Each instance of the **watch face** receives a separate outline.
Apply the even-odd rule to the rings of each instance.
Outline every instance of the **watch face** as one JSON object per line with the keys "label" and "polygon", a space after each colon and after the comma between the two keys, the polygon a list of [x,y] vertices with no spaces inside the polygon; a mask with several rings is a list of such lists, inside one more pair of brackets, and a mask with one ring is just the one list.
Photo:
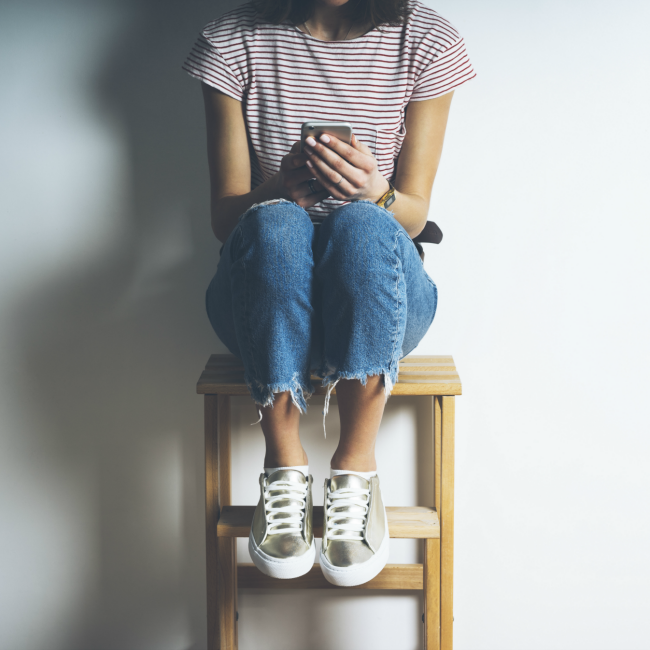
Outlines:
{"label": "watch face", "polygon": [[385,208],[389,207],[395,200],[395,193],[393,192],[388,198],[385,202],[383,206]]}

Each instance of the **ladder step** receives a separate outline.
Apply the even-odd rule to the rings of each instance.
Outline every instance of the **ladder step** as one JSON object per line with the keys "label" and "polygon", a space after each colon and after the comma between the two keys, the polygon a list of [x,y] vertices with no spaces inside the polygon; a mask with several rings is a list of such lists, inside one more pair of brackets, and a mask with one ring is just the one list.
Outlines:
{"label": "ladder step", "polygon": [[315,564],[307,574],[290,580],[272,578],[262,573],[252,564],[239,564],[237,568],[238,588],[265,589],[346,589],[354,588],[359,589],[423,590],[423,564],[388,564],[378,576],[366,583],[353,587],[340,587],[333,585],[326,580],[321,571],[319,564]]}
{"label": "ladder step", "polygon": [[[437,512],[434,508],[426,507],[387,507],[390,538],[427,539],[440,539],[440,526]],[[224,506],[221,510],[220,516],[217,526],[217,537],[248,537],[254,512],[256,506]],[[322,537],[323,515],[323,506],[314,506],[314,513],[313,528],[315,537]]]}

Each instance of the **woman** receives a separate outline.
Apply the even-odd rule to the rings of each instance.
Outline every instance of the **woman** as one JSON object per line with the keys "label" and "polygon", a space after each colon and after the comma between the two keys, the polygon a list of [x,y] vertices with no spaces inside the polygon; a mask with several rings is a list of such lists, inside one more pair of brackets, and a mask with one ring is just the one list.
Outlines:
{"label": "woman", "polygon": [[[371,580],[388,560],[388,527],[377,475],[374,447],[386,400],[396,380],[399,360],[413,350],[430,326],[436,310],[437,289],[425,271],[413,240],[426,224],[432,186],[440,158],[453,89],[474,76],[461,36],[446,20],[417,0],[258,0],[242,5],[206,26],[183,68],[202,82],[206,112],[214,235],[223,243],[218,269],[207,291],[206,304],[211,323],[226,347],[243,361],[246,382],[259,409],[266,447],[260,497],[249,538],[251,557],[260,571],[281,579],[305,574],[316,560],[312,529],[311,477],[299,435],[299,417],[313,391],[312,371],[328,386],[324,415],[336,384],[342,432],[325,485],[325,518],[320,563],[326,578],[334,584],[351,586]],[[354,132],[350,145],[328,134],[310,139],[301,154],[299,139],[303,121],[350,121]]]}

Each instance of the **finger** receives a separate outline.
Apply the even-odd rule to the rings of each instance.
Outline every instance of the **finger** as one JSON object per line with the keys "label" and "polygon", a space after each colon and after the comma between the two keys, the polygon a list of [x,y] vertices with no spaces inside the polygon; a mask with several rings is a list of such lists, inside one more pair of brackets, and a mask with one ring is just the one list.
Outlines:
{"label": "finger", "polygon": [[280,167],[282,171],[287,172],[305,165],[307,158],[306,154],[301,153],[301,141],[297,141],[292,144],[289,154],[282,157]]}
{"label": "finger", "polygon": [[297,169],[305,166],[308,156],[306,153],[301,153],[293,154],[291,153],[286,155],[281,159],[280,168],[283,172],[287,173],[293,171]]}
{"label": "finger", "polygon": [[292,162],[290,162],[290,166],[296,168],[304,166],[308,158],[307,154],[301,151],[302,145],[301,141],[297,141],[292,144],[291,150],[291,154],[290,152]]}
{"label": "finger", "polygon": [[[319,158],[358,189],[363,184],[368,173],[372,170],[374,161],[341,141],[323,133],[321,138],[329,140],[325,145],[310,138],[314,144],[304,148],[312,163]],[[342,154],[347,156],[353,162],[349,162],[331,147],[337,147]],[[356,163],[359,167],[351,163]]]}
{"label": "finger", "polygon": [[375,157],[372,150],[363,142],[358,139],[355,134],[352,134],[351,141],[351,146],[359,151],[364,154]]}
{"label": "finger", "polygon": [[328,187],[338,186],[340,191],[343,182],[347,183],[343,187],[354,186],[353,193],[358,192],[358,185],[363,183],[364,172],[353,167],[334,152],[327,149],[321,146],[320,154],[312,147],[307,148],[308,159],[306,163],[309,169],[319,171],[318,178],[322,181],[326,181]]}
{"label": "finger", "polygon": [[305,165],[295,170],[289,171],[284,174],[286,186],[288,188],[296,187],[315,177],[312,169]]}
{"label": "finger", "polygon": [[317,193],[310,194],[302,198],[297,201],[300,206],[304,208],[308,208],[312,207],[318,203],[332,196],[328,190],[323,190]]}
{"label": "finger", "polygon": [[350,145],[330,134],[322,134],[314,149],[323,155],[324,159],[328,162],[330,162],[326,156],[328,151],[332,151],[355,168],[366,172],[370,172],[374,169],[375,163],[374,157],[370,149],[364,144],[359,141],[353,133],[351,141],[353,144]]}
{"label": "finger", "polygon": [[320,193],[326,189],[322,183],[315,177],[312,170],[310,170],[310,176],[308,180],[300,184],[303,190],[305,195],[312,194]]}
{"label": "finger", "polygon": [[311,170],[307,180],[298,184],[293,186],[293,195],[298,198],[303,198],[310,195],[319,193],[325,190],[324,186],[315,177]]}
{"label": "finger", "polygon": [[[330,195],[329,191],[324,188],[323,184],[319,182],[312,171],[305,167],[304,169],[309,172],[306,177],[298,181],[294,178],[294,182],[287,186],[288,192],[294,201],[300,201],[306,198],[306,197],[319,195],[323,192],[327,192],[325,198]],[[322,198],[317,199],[322,201]]]}
{"label": "finger", "polygon": [[[312,174],[311,186],[309,182],[302,183],[299,189],[300,189],[301,195],[300,193],[301,198],[320,195],[325,192],[328,197],[330,194],[329,190],[323,186],[323,184],[316,178],[314,178]],[[313,188],[316,191],[312,191],[312,186]]]}
{"label": "finger", "polygon": [[357,192],[356,188],[351,185],[348,180],[337,171],[328,166],[326,163],[316,156],[307,161],[307,166],[311,169],[314,175],[324,188],[328,189],[333,196],[338,199],[347,200],[350,196],[354,196]]}
{"label": "finger", "polygon": [[[313,173],[310,169],[310,176],[308,180],[300,184],[298,188],[299,192],[297,202],[303,207],[310,207],[326,198],[331,196],[330,191],[323,186],[317,178],[315,178]],[[315,191],[311,191],[313,187]]]}

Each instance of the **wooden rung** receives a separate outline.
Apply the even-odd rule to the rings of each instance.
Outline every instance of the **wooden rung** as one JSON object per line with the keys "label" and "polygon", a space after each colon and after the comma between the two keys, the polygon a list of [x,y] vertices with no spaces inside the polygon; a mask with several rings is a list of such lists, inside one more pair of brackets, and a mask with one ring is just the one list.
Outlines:
{"label": "wooden rung", "polygon": [[456,367],[452,364],[419,364],[401,364],[399,367],[399,374],[408,373],[419,371],[442,371],[456,373]]}
{"label": "wooden rung", "polygon": [[417,590],[423,590],[423,565],[419,564],[388,564],[377,577],[364,584],[353,587],[340,587],[333,585],[326,580],[321,571],[319,564],[315,564],[308,573],[295,579],[283,580],[270,577],[262,573],[252,564],[239,564],[237,568],[238,588],[285,589],[347,589],[351,588],[362,589]]}
{"label": "wooden rung", "polygon": [[[424,539],[436,539],[440,537],[440,529],[438,515],[435,509],[427,507],[387,507],[390,538]],[[217,526],[217,537],[248,537],[252,521],[255,506],[223,506]],[[315,537],[322,537],[323,513],[323,506],[314,506],[314,513],[313,528]]]}

